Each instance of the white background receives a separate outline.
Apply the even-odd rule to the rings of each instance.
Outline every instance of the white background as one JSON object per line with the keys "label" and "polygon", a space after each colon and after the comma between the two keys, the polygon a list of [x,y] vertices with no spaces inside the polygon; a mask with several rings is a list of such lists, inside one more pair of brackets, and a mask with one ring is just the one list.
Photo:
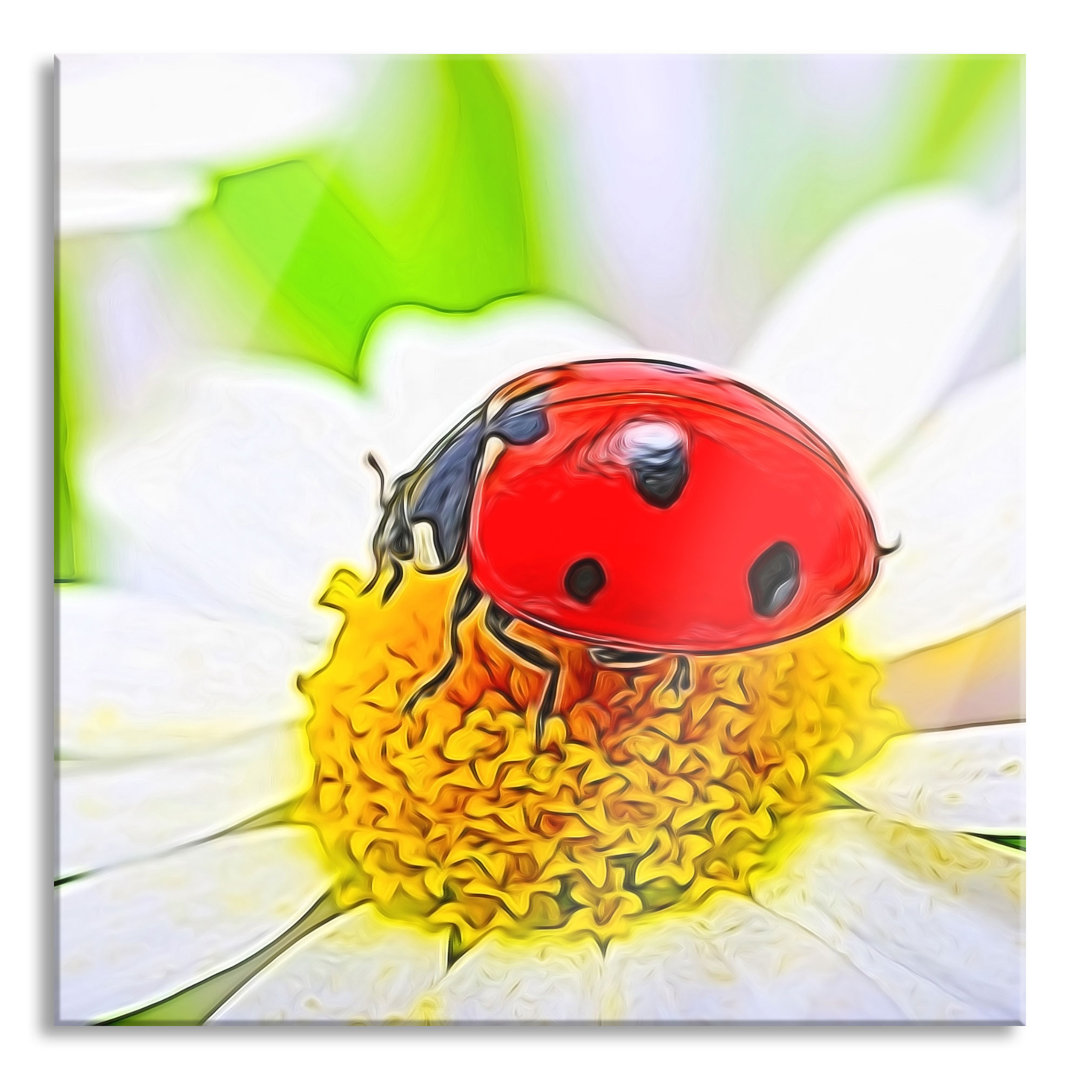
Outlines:
{"label": "white background", "polygon": [[[7,1074],[166,1078],[201,1073],[242,1078],[469,1076],[675,1077],[690,1070],[710,1080],[817,1075],[870,1077],[1063,1075],[1076,1068],[1080,922],[1080,663],[1080,528],[1077,524],[1080,409],[1077,338],[1080,174],[1076,115],[1080,104],[1080,55],[1065,4],[1029,0],[1019,4],[909,0],[899,5],[878,3],[654,0],[651,4],[550,0],[534,3],[298,0],[294,2],[43,0],[6,6],[0,84],[3,127],[2,272],[2,498],[0,623],[3,684],[0,749],[3,934],[0,950],[0,1012]],[[279,52],[637,52],[1011,52],[1028,53],[1029,583],[1030,830],[1028,1027],[1024,1028],[713,1028],[348,1030],[50,1029],[50,888],[51,657],[51,191],[48,81],[54,52]]]}

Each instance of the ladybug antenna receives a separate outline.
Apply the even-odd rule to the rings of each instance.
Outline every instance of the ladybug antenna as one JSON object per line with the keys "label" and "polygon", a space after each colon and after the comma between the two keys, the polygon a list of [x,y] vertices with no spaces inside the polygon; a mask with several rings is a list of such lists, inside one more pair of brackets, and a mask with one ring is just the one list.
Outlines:
{"label": "ladybug antenna", "polygon": [[902,539],[901,535],[899,533],[894,543],[889,546],[883,546],[878,543],[878,556],[883,557],[895,552],[901,547]]}
{"label": "ladybug antenna", "polygon": [[402,580],[403,574],[397,559],[389,552],[383,535],[390,511],[390,501],[387,496],[387,481],[385,471],[374,454],[369,451],[365,456],[365,462],[375,473],[379,482],[378,500],[382,513],[380,523],[372,540],[372,548],[375,565],[373,575],[368,583],[362,591],[362,595],[369,593],[375,586],[382,576],[386,563],[390,562],[392,573],[383,598],[384,603],[388,600]]}
{"label": "ladybug antenna", "polygon": [[387,485],[385,472],[376,457],[372,452],[368,452],[365,458],[366,464],[376,473],[379,483],[379,505],[385,509],[387,505],[386,492]]}

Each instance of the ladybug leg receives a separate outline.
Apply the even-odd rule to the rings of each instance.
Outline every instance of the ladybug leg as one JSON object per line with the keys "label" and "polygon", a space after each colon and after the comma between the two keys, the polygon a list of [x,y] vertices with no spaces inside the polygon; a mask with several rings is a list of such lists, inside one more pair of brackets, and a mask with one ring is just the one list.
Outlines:
{"label": "ladybug leg", "polygon": [[453,672],[461,658],[461,651],[459,637],[461,623],[476,607],[482,594],[470,580],[466,580],[458,592],[451,615],[449,630],[451,655],[435,675],[422,684],[410,697],[406,703],[404,711],[409,714],[422,699],[432,694],[444,684]]}
{"label": "ladybug leg", "polygon": [[590,658],[596,663],[602,666],[617,668],[637,668],[652,664],[662,659],[662,655],[656,653],[640,652],[607,647],[591,647],[589,651]]}
{"label": "ladybug leg", "polygon": [[676,654],[674,669],[671,676],[664,687],[664,692],[671,692],[675,697],[677,701],[681,703],[688,691],[692,688],[693,682],[689,658],[684,654]]}
{"label": "ladybug leg", "polygon": [[511,636],[508,629],[514,618],[490,602],[484,616],[486,629],[508,651],[537,669],[546,676],[544,690],[536,716],[534,732],[534,745],[538,753],[541,747],[544,724],[554,713],[561,668],[558,661],[544,654],[539,650]]}
{"label": "ladybug leg", "polygon": [[403,580],[404,575],[401,563],[396,559],[391,559],[391,576],[383,592],[382,602],[384,606],[392,597]]}
{"label": "ladybug leg", "polygon": [[[592,647],[588,653],[595,663],[611,668],[634,669],[657,663],[667,658],[663,654],[638,652],[607,647]],[[671,674],[660,693],[671,693],[677,705],[682,703],[693,684],[690,660],[685,654],[674,654],[674,665]]]}

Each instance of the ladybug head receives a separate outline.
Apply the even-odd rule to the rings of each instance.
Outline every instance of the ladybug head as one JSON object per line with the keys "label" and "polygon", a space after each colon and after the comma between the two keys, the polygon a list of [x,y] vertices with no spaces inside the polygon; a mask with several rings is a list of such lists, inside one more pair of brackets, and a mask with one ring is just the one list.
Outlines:
{"label": "ladybug head", "polygon": [[490,438],[498,438],[505,445],[525,445],[546,433],[544,414],[535,407],[539,391],[501,404],[495,398],[478,408],[434,446],[415,469],[393,483],[374,540],[376,564],[380,569],[388,562],[414,561],[420,569],[434,573],[448,570],[459,562],[465,550],[472,497],[479,478],[485,448]]}

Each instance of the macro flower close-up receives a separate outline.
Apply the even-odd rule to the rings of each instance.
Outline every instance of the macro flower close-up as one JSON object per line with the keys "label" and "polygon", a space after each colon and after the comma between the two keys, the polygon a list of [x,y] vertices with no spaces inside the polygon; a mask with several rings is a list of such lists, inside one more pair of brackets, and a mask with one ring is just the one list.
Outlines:
{"label": "macro flower close-up", "polygon": [[[1024,1022],[1025,865],[1023,208],[1016,120],[1022,67],[1014,58],[911,57],[243,58],[78,58],[60,63],[60,223],[57,305],[57,1019],[68,1023],[469,1022]],[[866,580],[795,628],[713,649],[639,649],[526,615],[509,625],[473,531],[446,560],[440,513],[464,503],[528,437],[505,424],[461,466],[466,417],[494,417],[493,394],[578,361],[633,363],[710,380],[781,408],[871,521]],[[787,568],[748,585],[758,616],[808,604],[813,546],[847,543],[816,490],[764,509],[767,474],[727,427],[733,457],[710,515],[689,522],[653,499],[650,518],[600,521],[573,499],[571,470],[497,535],[522,575],[585,535],[616,535],[633,554],[641,618],[656,625],[717,582],[748,579],[725,553],[760,519],[809,521],[801,564],[784,534]],[[565,581],[586,600],[606,585],[603,551],[584,548]],[[630,401],[623,432],[646,441],[653,482],[665,426]],[[417,515],[406,540],[393,530],[404,512]],[[582,472],[608,475],[588,449]],[[465,494],[440,486],[457,468]]]}

